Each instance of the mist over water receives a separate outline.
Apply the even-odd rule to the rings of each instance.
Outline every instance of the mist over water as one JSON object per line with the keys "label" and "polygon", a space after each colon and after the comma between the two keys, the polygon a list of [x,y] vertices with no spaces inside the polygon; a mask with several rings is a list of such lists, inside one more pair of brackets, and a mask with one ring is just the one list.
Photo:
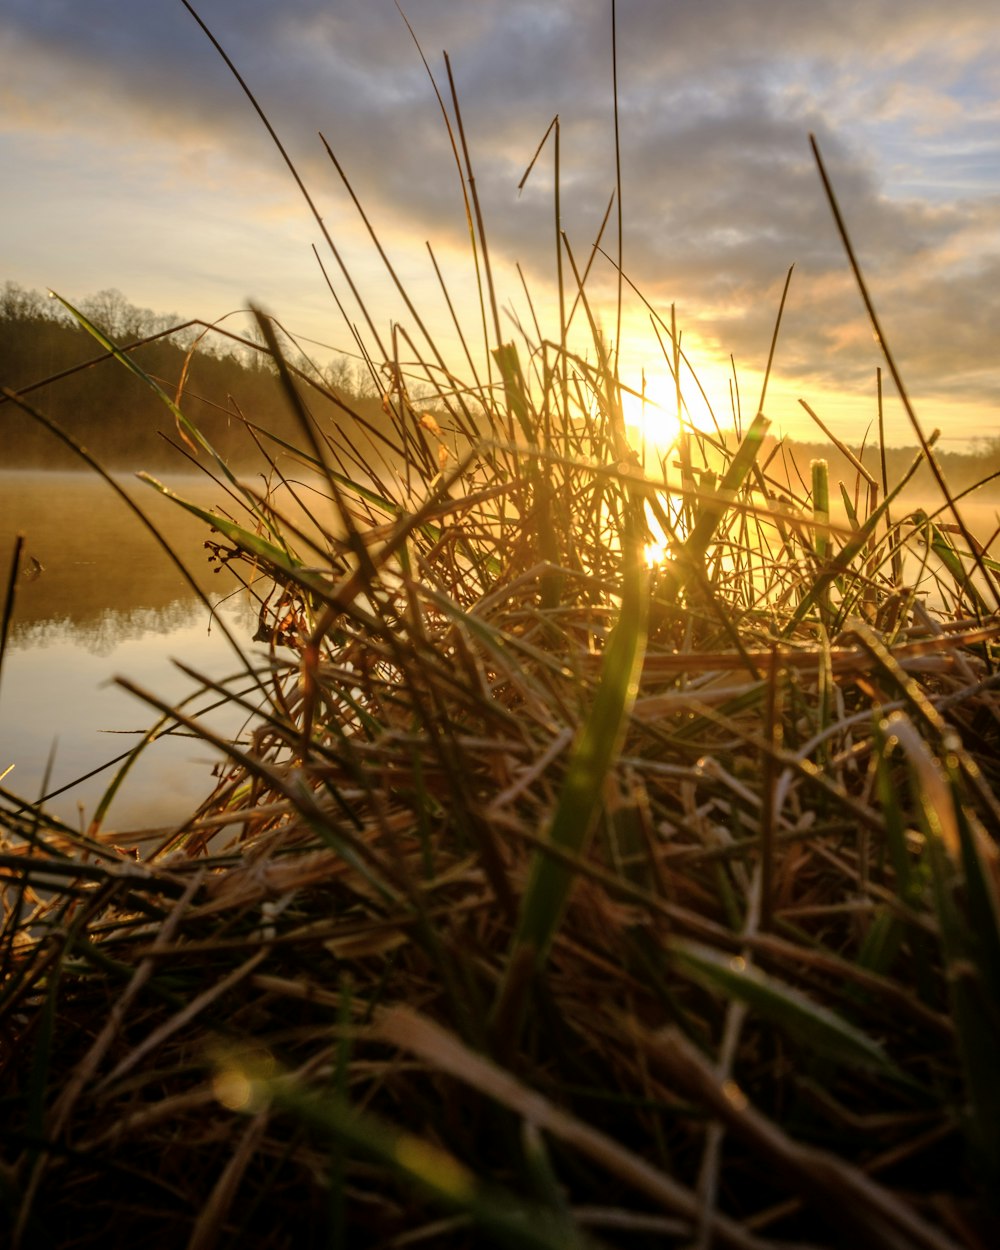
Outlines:
{"label": "mist over water", "polygon": [[[103,480],[85,473],[19,471],[0,474],[0,538],[9,552],[16,532],[26,535],[13,629],[13,642],[38,641],[36,626],[47,632],[61,621],[81,639],[92,631],[96,646],[109,614],[123,623],[129,615],[165,611],[179,603],[196,600],[190,586],[143,524]],[[214,589],[204,550],[205,526],[132,476],[116,479],[164,534],[200,586],[207,591]],[[179,482],[179,490],[197,496],[199,502],[210,504],[217,496],[202,479],[192,478]]]}
{"label": "mist over water", "polygon": [[[104,481],[88,474],[12,472],[0,474],[0,549],[7,570],[16,532],[26,535],[12,625],[0,683],[0,771],[13,765],[2,785],[28,801],[54,791],[131,748],[158,717],[155,710],[111,682],[119,674],[172,703],[198,689],[172,662],[174,657],[217,681],[240,672],[240,663],[218,623],[150,533]],[[213,758],[205,744],[179,735],[159,739],[142,755],[113,804],[107,824],[112,828],[140,827],[182,821],[211,790]],[[256,624],[256,604],[227,572],[213,573],[205,547],[206,525],[134,478],[120,480],[154,522],[248,651]],[[74,826],[88,819],[116,770],[110,769],[54,798],[48,808]],[[225,503],[220,488],[207,479],[193,477],[169,482],[178,493],[206,507]],[[232,735],[240,730],[243,714],[229,710],[206,719],[218,731]]]}

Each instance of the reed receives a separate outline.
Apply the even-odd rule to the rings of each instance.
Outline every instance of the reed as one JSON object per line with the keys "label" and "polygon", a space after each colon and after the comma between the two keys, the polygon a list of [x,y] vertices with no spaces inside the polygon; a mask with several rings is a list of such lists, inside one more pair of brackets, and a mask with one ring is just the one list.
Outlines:
{"label": "reed", "polygon": [[[292,1246],[837,1246],[979,1248],[996,1238],[1000,1166],[1000,944],[996,562],[973,541],[940,474],[944,521],[899,513],[899,486],[878,491],[859,463],[844,524],[832,520],[827,470],[760,462],[767,399],[741,436],[684,425],[678,448],[651,472],[628,447],[616,365],[589,306],[586,277],[564,236],[556,240],[568,285],[554,332],[501,337],[487,240],[457,99],[441,96],[467,198],[485,351],[464,382],[411,304],[416,334],[363,345],[385,370],[385,428],[364,427],[341,396],[342,422],[319,421],[268,317],[258,321],[300,432],[295,444],[245,420],[271,471],[267,493],[237,481],[169,395],[165,406],[227,493],[226,516],[177,501],[210,525],[216,557],[273,589],[260,608],[270,635],[227,682],[192,673],[202,690],[246,706],[254,728],[238,741],[219,740],[189,711],[130,685],[169,726],[181,726],[226,755],[225,776],[191,818],[172,830],[106,830],[106,803],[83,833],[3,789],[0,1193],[9,1245]],[[325,505],[290,514],[304,472],[320,485]],[[874,308],[829,185],[827,191],[874,319]],[[664,356],[679,367],[680,333],[671,326]],[[573,348],[577,318],[589,325],[589,349]],[[934,464],[934,437],[920,433],[920,461]],[[127,369],[142,371],[116,343],[101,342]],[[22,394],[6,397],[59,432]]]}

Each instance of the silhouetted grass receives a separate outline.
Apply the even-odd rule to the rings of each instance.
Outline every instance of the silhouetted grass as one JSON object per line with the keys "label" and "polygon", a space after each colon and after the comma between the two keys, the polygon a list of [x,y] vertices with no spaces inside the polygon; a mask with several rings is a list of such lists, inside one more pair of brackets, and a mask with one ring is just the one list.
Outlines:
{"label": "silhouetted grass", "polygon": [[[241,655],[241,687],[191,676],[256,716],[248,742],[220,741],[184,710],[130,686],[163,716],[226,753],[225,777],[189,822],[168,832],[105,831],[102,812],[82,834],[3,791],[2,1194],[11,1244],[205,1246],[843,1246],[977,1248],[994,1242],[1000,1175],[1000,911],[998,901],[997,563],[973,541],[919,426],[920,460],[937,472],[946,517],[904,514],[900,482],[880,484],[861,463],[843,493],[846,523],[833,524],[827,468],[762,462],[766,401],[740,438],[686,427],[658,470],[644,469],[627,443],[616,365],[589,312],[585,281],[565,239],[558,242],[571,284],[555,334],[504,342],[457,101],[451,96],[456,156],[468,193],[488,361],[463,385],[426,331],[387,364],[389,434],[316,418],[266,316],[259,319],[300,435],[294,443],[246,423],[272,462],[268,492],[238,482],[169,395],[162,399],[227,491],[226,516],[178,501],[212,527],[215,557],[272,587],[261,616],[266,651]],[[575,316],[592,327],[587,358],[570,347]],[[124,840],[145,847],[138,862],[116,848]],[[414,376],[433,392],[415,400]]]}

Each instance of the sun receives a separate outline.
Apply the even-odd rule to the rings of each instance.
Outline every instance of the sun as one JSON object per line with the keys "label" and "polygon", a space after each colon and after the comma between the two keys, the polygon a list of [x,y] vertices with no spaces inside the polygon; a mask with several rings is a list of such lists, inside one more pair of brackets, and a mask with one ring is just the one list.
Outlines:
{"label": "sun", "polygon": [[640,453],[646,450],[661,457],[678,438],[677,402],[674,384],[671,378],[645,374],[635,384],[623,381],[621,389],[622,409],[630,440]]}

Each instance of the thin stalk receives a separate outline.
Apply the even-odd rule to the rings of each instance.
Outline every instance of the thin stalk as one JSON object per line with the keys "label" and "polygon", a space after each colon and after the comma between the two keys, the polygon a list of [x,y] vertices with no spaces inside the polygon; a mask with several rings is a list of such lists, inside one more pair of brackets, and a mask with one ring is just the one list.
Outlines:
{"label": "thin stalk", "polygon": [[810,143],[828,202],[875,335],[910,423],[929,466],[965,542],[991,591],[998,609],[1000,609],[1000,587],[994,579],[988,575],[977,552],[973,538],[956,506],[932,449],[932,442],[925,435],[911,403],[904,383],[886,339],[858,261],[831,183],[821,156],[816,138],[811,133]]}

